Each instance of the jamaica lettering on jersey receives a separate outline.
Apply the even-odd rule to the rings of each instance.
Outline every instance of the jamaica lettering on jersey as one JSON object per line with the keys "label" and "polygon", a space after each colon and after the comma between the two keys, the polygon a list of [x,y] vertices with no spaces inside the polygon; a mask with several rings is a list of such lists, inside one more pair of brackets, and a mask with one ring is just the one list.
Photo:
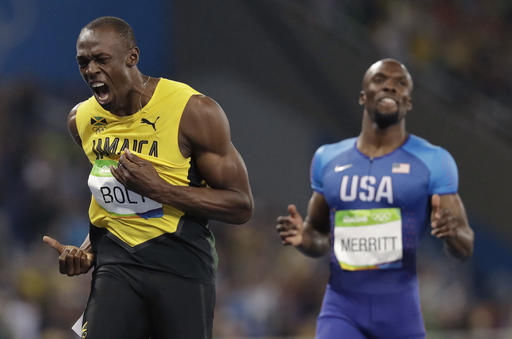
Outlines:
{"label": "jamaica lettering on jersey", "polygon": [[109,166],[116,165],[122,151],[128,147],[135,155],[151,162],[160,176],[172,185],[185,186],[205,186],[204,180],[199,176],[193,160],[182,156],[178,143],[178,128],[183,111],[190,97],[200,93],[185,84],[161,78],[150,101],[140,111],[128,116],[117,116],[103,109],[93,96],[81,104],[77,108],[76,121],[77,127],[84,151],[93,166],[88,182],[92,195],[89,213],[91,224],[91,241],[94,250],[98,250],[101,256],[97,258],[97,265],[109,263],[127,263],[172,272],[189,278],[212,281],[216,263],[216,256],[213,244],[213,236],[209,230],[207,220],[194,218],[171,206],[161,204],[127,189],[110,174]]}
{"label": "jamaica lettering on jersey", "polygon": [[311,168],[311,185],[314,190],[324,196],[331,210],[331,231],[333,244],[330,263],[331,269],[330,285],[334,290],[376,294],[393,293],[408,288],[417,288],[416,263],[416,248],[428,224],[430,200],[433,194],[449,194],[458,192],[458,174],[454,160],[447,151],[411,134],[403,145],[389,154],[371,159],[359,151],[356,146],[356,137],[320,147],[314,155]]}

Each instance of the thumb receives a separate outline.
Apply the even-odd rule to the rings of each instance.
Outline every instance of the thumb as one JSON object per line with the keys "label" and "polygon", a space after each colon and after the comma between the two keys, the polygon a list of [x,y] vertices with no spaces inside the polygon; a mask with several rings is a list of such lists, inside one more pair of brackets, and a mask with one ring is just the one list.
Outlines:
{"label": "thumb", "polygon": [[55,239],[51,237],[45,235],[43,238],[43,242],[44,242],[54,249],[60,254],[62,253],[65,247],[59,242]]}
{"label": "thumb", "polygon": [[288,212],[292,218],[296,218],[299,214],[295,205],[294,204],[290,204],[289,206],[288,204]]}
{"label": "thumb", "polygon": [[440,208],[440,197],[438,194],[434,194],[432,197],[431,203],[432,209],[432,214],[439,212]]}
{"label": "thumb", "polygon": [[94,259],[94,254],[90,252],[86,252],[86,256],[88,261],[92,262]]}

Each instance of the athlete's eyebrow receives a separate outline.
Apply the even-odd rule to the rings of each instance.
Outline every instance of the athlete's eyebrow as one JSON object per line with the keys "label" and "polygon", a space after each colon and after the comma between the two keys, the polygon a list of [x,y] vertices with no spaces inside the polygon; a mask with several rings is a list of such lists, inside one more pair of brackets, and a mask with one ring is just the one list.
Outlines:
{"label": "athlete's eyebrow", "polygon": [[407,76],[403,75],[403,74],[395,76],[387,74],[381,72],[377,72],[370,78],[373,79],[378,77],[385,78],[390,78],[401,81],[403,80],[408,81],[408,80]]}
{"label": "athlete's eyebrow", "polygon": [[[108,53],[104,52],[96,52],[98,53],[93,53],[89,55],[93,58],[109,57],[112,56]],[[89,56],[88,52],[86,55],[85,53],[83,54],[77,53],[76,59],[83,58],[88,58]]]}
{"label": "athlete's eyebrow", "polygon": [[378,72],[376,73],[371,76],[371,79],[378,78],[386,78],[389,76],[381,72]]}
{"label": "athlete's eyebrow", "polygon": [[406,76],[402,75],[401,76],[397,76],[393,78],[400,81],[406,81],[408,84],[408,80]]}
{"label": "athlete's eyebrow", "polygon": [[100,52],[98,53],[94,53],[92,54],[93,58],[108,57],[111,55],[109,54],[104,52]]}
{"label": "athlete's eyebrow", "polygon": [[77,62],[80,63],[86,62],[90,59],[87,56],[83,55],[77,55],[76,58]]}

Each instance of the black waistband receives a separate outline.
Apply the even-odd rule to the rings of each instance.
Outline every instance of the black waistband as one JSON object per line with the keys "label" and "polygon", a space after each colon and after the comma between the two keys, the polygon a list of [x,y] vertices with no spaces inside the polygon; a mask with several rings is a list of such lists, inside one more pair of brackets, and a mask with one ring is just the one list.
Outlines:
{"label": "black waistband", "polygon": [[118,264],[139,266],[150,269],[172,273],[183,277],[209,283],[214,282],[217,263],[217,257],[214,246],[214,239],[212,234],[206,226],[185,218],[179,233],[166,233],[134,247],[130,246],[105,229],[90,225],[90,238],[93,251],[95,255],[95,268],[108,264]]}

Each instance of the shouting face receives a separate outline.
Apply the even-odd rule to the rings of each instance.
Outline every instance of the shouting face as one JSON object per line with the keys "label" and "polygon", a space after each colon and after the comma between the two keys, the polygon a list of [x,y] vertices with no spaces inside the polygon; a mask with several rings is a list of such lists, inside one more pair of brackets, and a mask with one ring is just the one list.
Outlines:
{"label": "shouting face", "polygon": [[83,29],[80,34],[76,44],[77,54],[77,60],[82,77],[91,89],[98,103],[106,110],[112,110],[118,107],[122,106],[122,100],[126,98],[130,89],[130,70],[138,63],[139,52],[138,48],[130,45],[121,35],[112,28],[108,26],[103,26],[93,29]]}
{"label": "shouting face", "polygon": [[372,65],[368,70],[363,78],[362,89],[360,94],[359,103],[364,106],[371,120],[377,124],[382,129],[395,124],[401,121],[412,107],[411,93],[413,86],[411,76],[405,67],[400,63],[391,59],[384,59]]}

